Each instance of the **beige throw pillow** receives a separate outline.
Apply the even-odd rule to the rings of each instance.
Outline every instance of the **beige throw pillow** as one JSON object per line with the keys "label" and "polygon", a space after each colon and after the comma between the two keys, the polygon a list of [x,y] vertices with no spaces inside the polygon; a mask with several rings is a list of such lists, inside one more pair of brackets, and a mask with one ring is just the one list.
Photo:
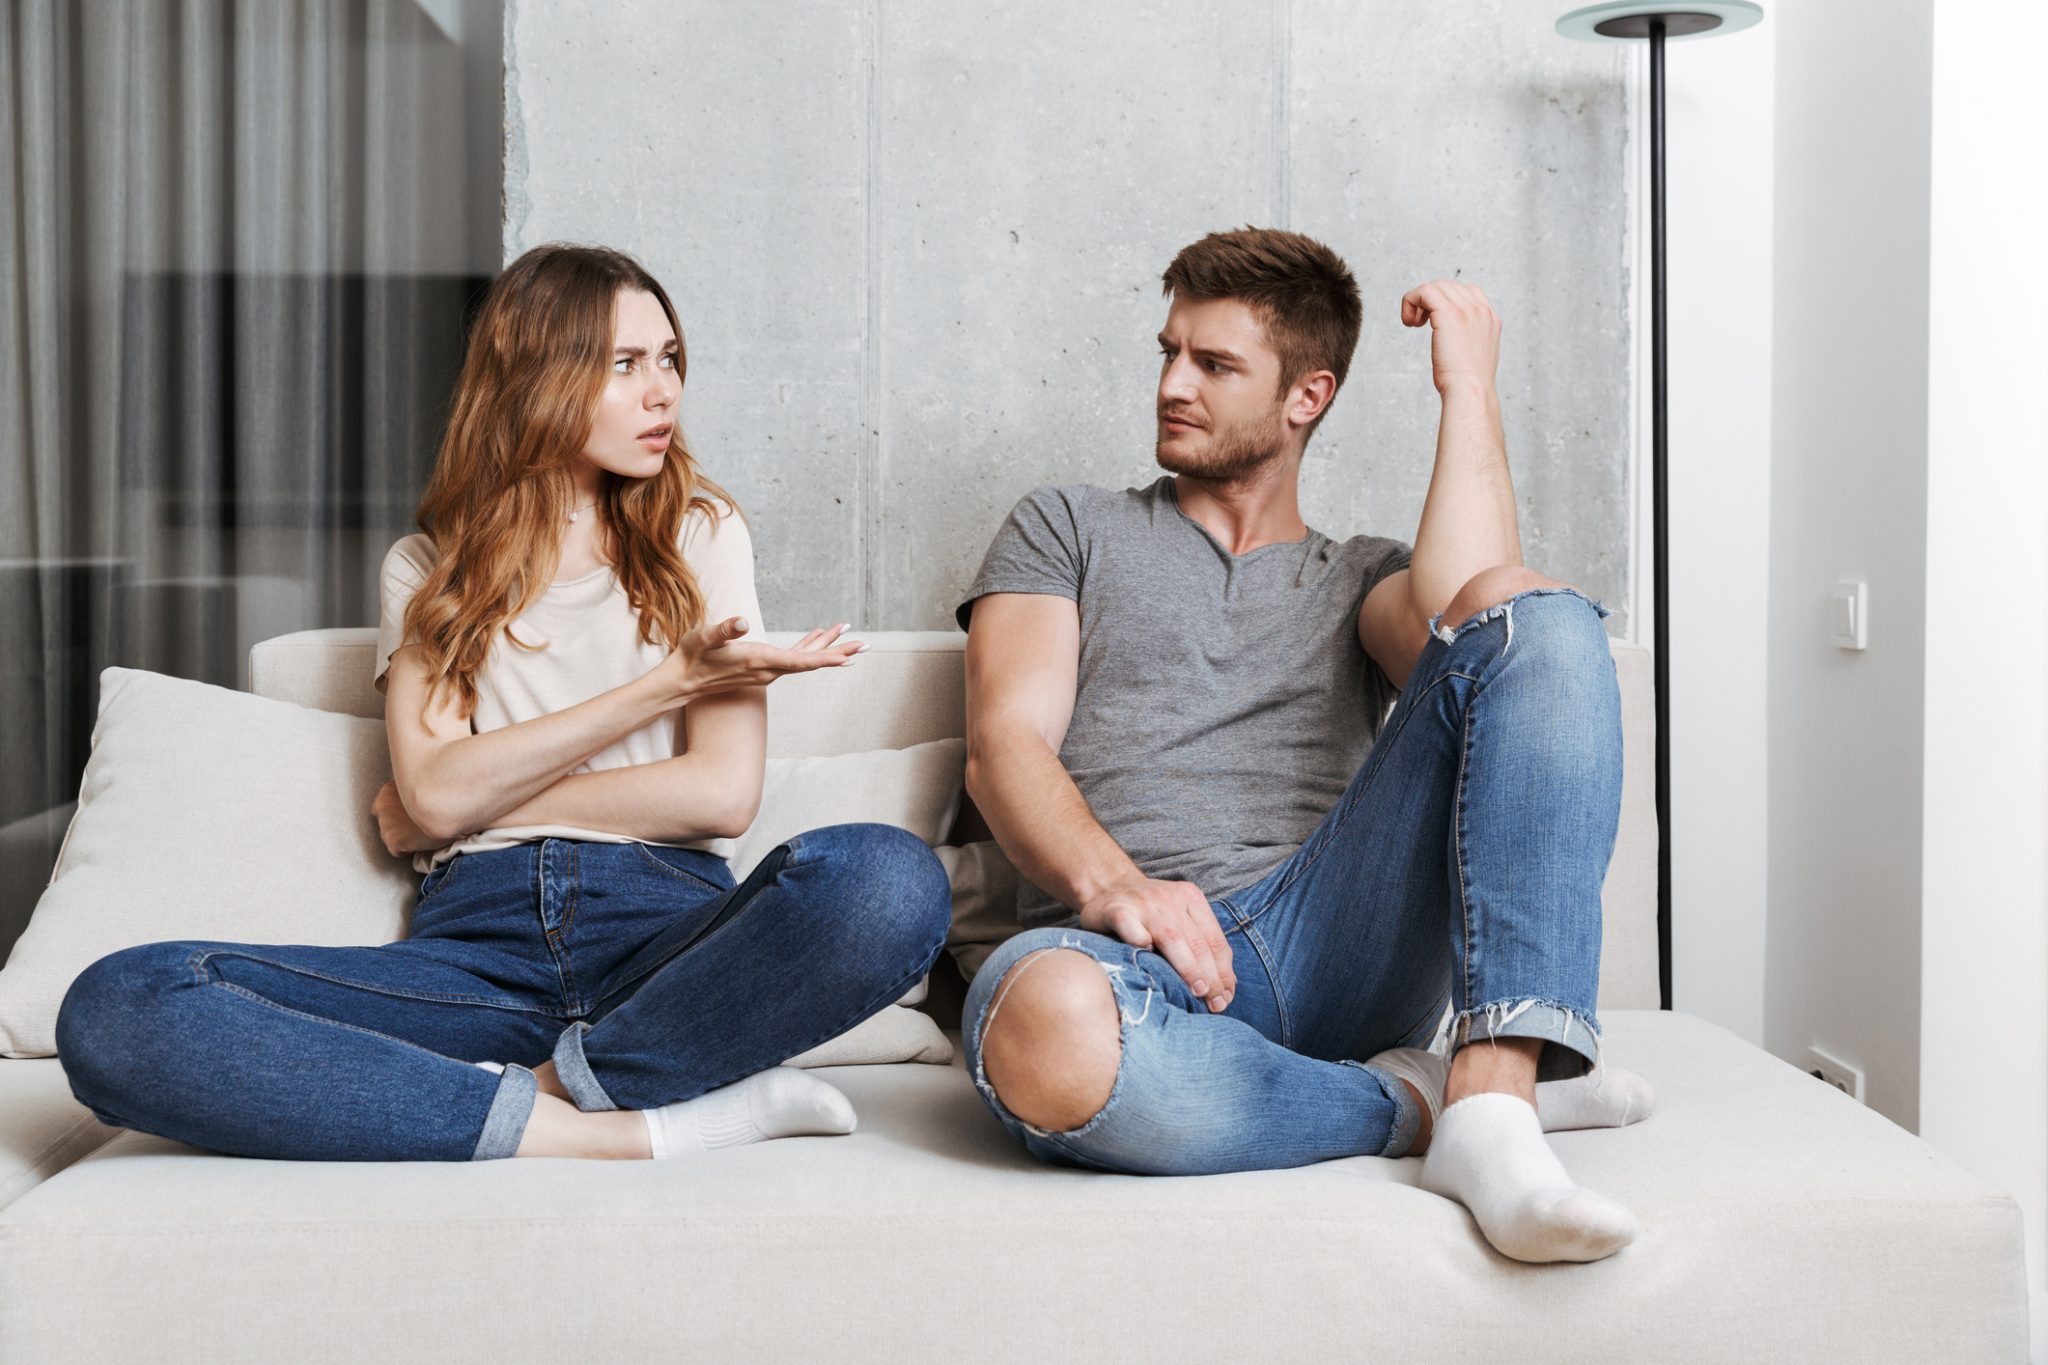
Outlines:
{"label": "beige throw pillow", "polygon": [[937,850],[952,885],[953,921],[947,945],[963,979],[971,981],[994,949],[1020,930],[1016,915],[1019,874],[994,839],[965,845],[944,847]]}
{"label": "beige throw pillow", "polygon": [[111,667],[102,673],[99,711],[79,801],[52,877],[0,976],[0,1052],[13,1057],[52,1055],[57,1009],[72,980],[96,959],[130,945],[170,939],[333,945],[381,944],[403,937],[418,882],[406,861],[385,853],[369,812],[374,793],[390,776],[382,722],[320,711],[211,685],[135,670]]}
{"label": "beige throw pillow", "polygon": [[[761,810],[752,827],[737,842],[730,861],[735,877],[742,880],[775,846],[806,830],[844,823],[874,822],[897,826],[934,845],[943,837],[957,814],[964,786],[965,742],[954,737],[894,750],[880,750],[833,756],[767,761]],[[947,1065],[953,1059],[950,1041],[930,1016],[911,1007],[926,998],[929,979],[926,975],[900,1000],[843,1034],[784,1063],[802,1067],[897,1061],[924,1061]]]}
{"label": "beige throw pillow", "polygon": [[729,861],[735,878],[743,880],[775,846],[802,832],[835,824],[869,822],[887,824],[907,830],[928,844],[937,845],[956,818],[964,789],[965,741],[952,737],[907,747],[821,757],[767,760],[760,811],[751,827],[737,841]]}

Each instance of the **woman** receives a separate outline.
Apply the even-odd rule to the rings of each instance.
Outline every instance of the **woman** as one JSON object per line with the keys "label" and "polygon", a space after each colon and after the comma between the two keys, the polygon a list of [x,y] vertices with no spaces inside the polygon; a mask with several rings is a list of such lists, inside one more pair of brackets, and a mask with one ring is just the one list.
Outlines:
{"label": "woman", "polygon": [[729,497],[700,473],[676,422],[685,356],[671,301],[639,264],[615,251],[553,244],[525,253],[494,282],[477,320],[420,524],[386,556],[377,669],[395,772],[370,811],[392,853],[414,852],[423,877],[406,942],[360,949],[159,942],[110,955],[79,976],[59,1012],[58,1045],[75,1094],[105,1121],[240,1155],[338,1160],[468,1160],[509,1156],[672,1157],[797,1133],[850,1133],[855,1117],[843,1094],[783,1061],[840,1033],[900,997],[935,961],[949,926],[948,884],[933,852],[908,832],[875,824],[812,830],[777,848],[738,886],[718,850],[752,823],[761,796],[766,744],[765,686],[785,674],[850,665],[861,648],[835,625],[782,650],[745,640],[758,620],[748,528]]}

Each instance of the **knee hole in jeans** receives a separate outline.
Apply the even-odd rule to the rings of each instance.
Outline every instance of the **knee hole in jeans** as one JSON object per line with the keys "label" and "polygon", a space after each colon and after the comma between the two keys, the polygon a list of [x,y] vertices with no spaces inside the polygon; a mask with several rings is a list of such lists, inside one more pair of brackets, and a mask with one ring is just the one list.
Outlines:
{"label": "knee hole in jeans", "polygon": [[992,998],[980,1042],[982,1065],[991,1087],[1009,1112],[1025,1123],[1054,1133],[1080,1128],[1104,1107],[1113,1089],[1121,1059],[1121,1019],[1114,992],[1098,961],[1076,949],[1048,948],[1026,954],[1006,971]]}
{"label": "knee hole in jeans", "polygon": [[1520,566],[1499,565],[1483,570],[1465,582],[1442,613],[1443,625],[1461,627],[1470,622],[1471,618],[1494,607],[1523,592],[1537,588],[1562,588],[1572,586]]}

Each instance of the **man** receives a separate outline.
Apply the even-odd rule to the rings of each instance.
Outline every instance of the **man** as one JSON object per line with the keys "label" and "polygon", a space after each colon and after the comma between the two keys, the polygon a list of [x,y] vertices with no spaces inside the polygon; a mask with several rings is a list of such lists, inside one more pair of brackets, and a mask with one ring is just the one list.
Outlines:
{"label": "man", "polygon": [[[1618,822],[1621,767],[1618,688],[1598,603],[1523,566],[1495,386],[1499,323],[1477,286],[1438,279],[1403,296],[1402,323],[1432,328],[1432,372],[1443,406],[1434,473],[1413,547],[1371,535],[1335,543],[1302,523],[1296,491],[1304,447],[1344,380],[1362,318],[1356,282],[1335,252],[1297,233],[1248,229],[1211,235],[1183,250],[1166,271],[1155,457],[1168,474],[1145,489],[1041,488],[1023,498],[998,532],[965,602],[969,790],[1023,877],[1019,933],[994,952],[972,982],[964,1011],[969,1069],[990,1110],[1041,1159],[1112,1171],[1185,1174],[1297,1165],[1346,1155],[1425,1155],[1423,1185],[1466,1204],[1495,1248],[1522,1261],[1599,1260],[1634,1238],[1629,1210],[1570,1181],[1543,1130],[1616,1124],[1648,1112],[1642,1079],[1598,1064],[1600,893]],[[1452,1006],[1442,1057],[1424,1049]]]}

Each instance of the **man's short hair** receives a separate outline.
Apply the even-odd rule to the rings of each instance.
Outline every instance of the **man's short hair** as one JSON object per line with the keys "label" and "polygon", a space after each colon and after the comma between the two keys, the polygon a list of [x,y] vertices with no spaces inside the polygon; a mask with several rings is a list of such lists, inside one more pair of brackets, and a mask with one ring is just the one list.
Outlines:
{"label": "man's short hair", "polygon": [[1260,321],[1280,361],[1282,390],[1313,370],[1329,369],[1341,389],[1360,333],[1362,309],[1357,283],[1343,259],[1323,243],[1290,231],[1246,227],[1235,231],[1212,233],[1181,250],[1163,274],[1163,292],[1170,297],[1198,300],[1234,299],[1245,303]]}

